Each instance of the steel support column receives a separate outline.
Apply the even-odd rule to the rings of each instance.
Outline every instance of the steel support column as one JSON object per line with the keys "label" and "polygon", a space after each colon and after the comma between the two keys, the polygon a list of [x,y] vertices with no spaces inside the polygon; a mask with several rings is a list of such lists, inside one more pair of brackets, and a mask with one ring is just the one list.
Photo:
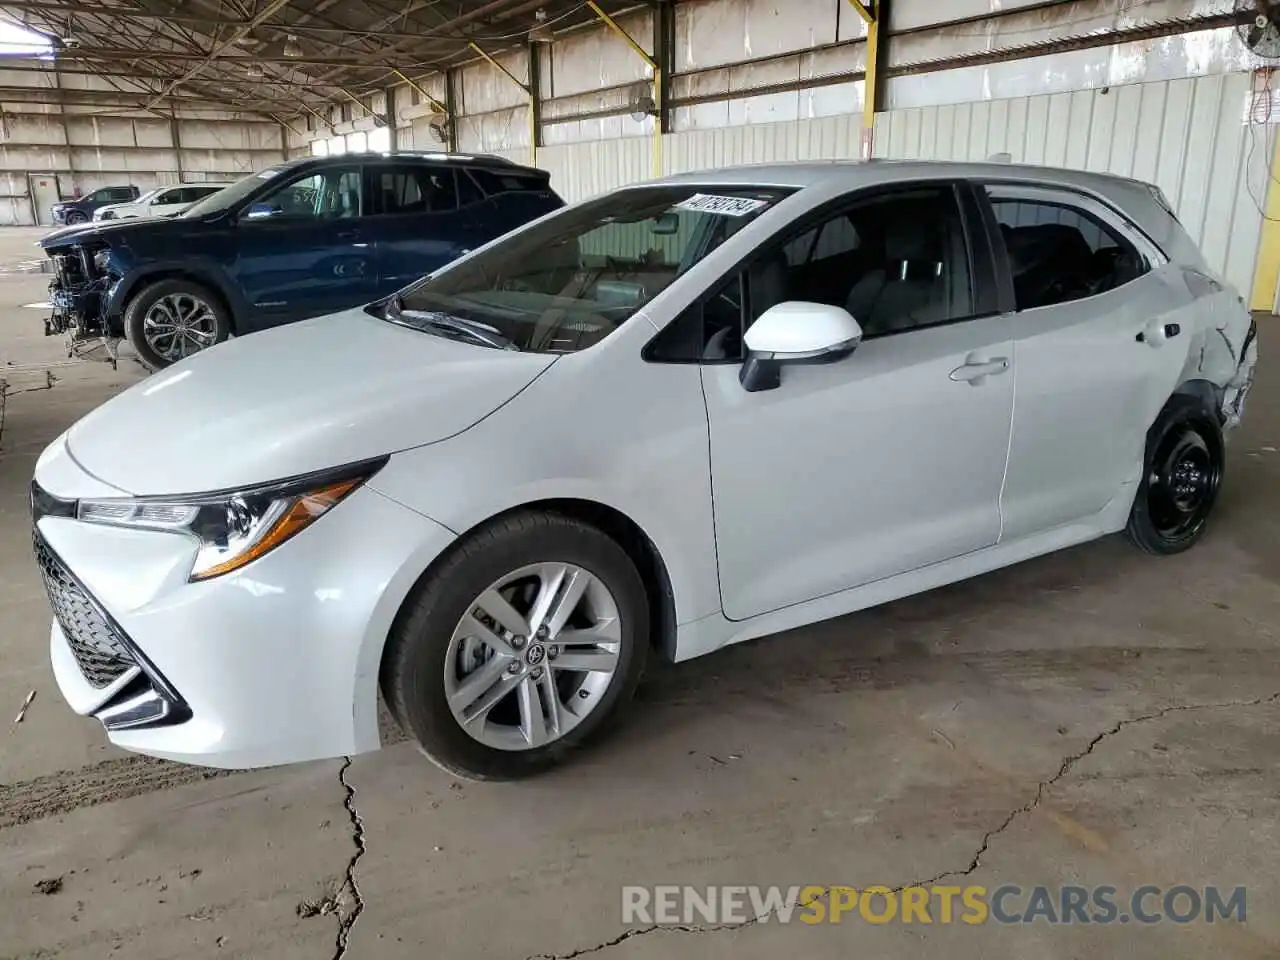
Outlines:
{"label": "steel support column", "polygon": [[446,146],[450,152],[457,152],[459,148],[459,135],[457,121],[457,105],[456,70],[448,69],[445,73],[445,108],[447,129]]}
{"label": "steel support column", "polygon": [[587,0],[587,5],[596,15],[603,22],[629,45],[649,66],[653,75],[654,97],[655,104],[659,106],[659,116],[655,118],[653,142],[652,176],[659,177],[662,173],[662,143],[663,129],[661,105],[666,101],[663,86],[664,78],[661,64],[648,52],[622,27],[593,0]]}
{"label": "steel support column", "polygon": [[867,26],[866,49],[866,59],[864,75],[864,96],[861,146],[863,159],[870,159],[874,152],[875,115],[882,108],[881,28],[885,20],[886,0],[848,0]]}
{"label": "steel support column", "polygon": [[661,135],[671,134],[672,130],[672,121],[670,107],[670,86],[664,80],[673,76],[675,72],[675,7],[674,0],[661,0],[654,12],[654,58],[659,66],[655,74],[661,79],[655,82],[655,99],[657,114],[657,124]]}
{"label": "steel support column", "polygon": [[398,149],[398,139],[396,101],[396,87],[389,85],[384,88],[384,119],[389,132],[388,145],[389,152],[395,153]]}
{"label": "steel support column", "polygon": [[528,69],[529,83],[527,91],[530,99],[529,116],[532,165],[537,166],[537,150],[542,147],[541,98],[541,80],[540,45],[531,41],[528,45]]}
{"label": "steel support column", "polygon": [[169,113],[169,124],[171,140],[175,156],[176,170],[180,184],[186,181],[182,155],[183,150],[180,133],[180,125],[175,113]]}

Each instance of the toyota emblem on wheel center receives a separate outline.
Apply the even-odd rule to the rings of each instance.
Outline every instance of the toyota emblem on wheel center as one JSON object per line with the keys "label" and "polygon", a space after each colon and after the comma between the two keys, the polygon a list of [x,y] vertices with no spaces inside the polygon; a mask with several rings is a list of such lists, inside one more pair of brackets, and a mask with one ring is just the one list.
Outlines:
{"label": "toyota emblem on wheel center", "polygon": [[546,656],[546,648],[541,644],[534,643],[528,647],[526,655],[526,661],[531,666],[536,666],[542,663]]}

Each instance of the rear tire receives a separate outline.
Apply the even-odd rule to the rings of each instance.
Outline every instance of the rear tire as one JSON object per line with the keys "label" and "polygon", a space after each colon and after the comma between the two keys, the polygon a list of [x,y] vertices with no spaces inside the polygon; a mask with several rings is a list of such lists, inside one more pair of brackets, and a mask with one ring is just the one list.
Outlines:
{"label": "rear tire", "polygon": [[185,278],[173,278],[152,283],[137,293],[129,303],[124,313],[124,332],[144,366],[153,371],[163,369],[182,359],[225,340],[231,333],[231,314],[221,297],[203,285]]}
{"label": "rear tire", "polygon": [[649,641],[648,603],[642,579],[626,552],[606,534],[583,522],[560,514],[530,511],[505,517],[471,535],[410,596],[390,633],[382,667],[382,692],[392,714],[428,758],[453,775],[475,780],[509,780],[531,776],[554,765],[616,723],[633,694],[645,664]]}
{"label": "rear tire", "polygon": [[1144,472],[1125,531],[1130,540],[1142,550],[1155,555],[1171,555],[1187,550],[1201,538],[1218,496],[1225,470],[1225,445],[1220,424],[1199,400],[1185,396],[1174,396],[1148,432],[1144,464]]}

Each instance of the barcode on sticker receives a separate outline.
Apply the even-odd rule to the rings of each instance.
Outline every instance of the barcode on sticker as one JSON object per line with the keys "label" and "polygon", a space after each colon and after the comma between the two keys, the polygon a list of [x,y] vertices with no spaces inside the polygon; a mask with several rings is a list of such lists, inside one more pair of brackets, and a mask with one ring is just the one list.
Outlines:
{"label": "barcode on sticker", "polygon": [[744,216],[767,206],[767,201],[742,197],[696,194],[675,205],[676,209],[738,217]]}

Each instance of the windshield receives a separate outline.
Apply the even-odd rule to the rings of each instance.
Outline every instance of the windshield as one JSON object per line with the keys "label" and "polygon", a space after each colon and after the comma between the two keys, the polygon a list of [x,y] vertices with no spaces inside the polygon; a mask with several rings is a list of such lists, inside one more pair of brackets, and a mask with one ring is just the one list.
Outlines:
{"label": "windshield", "polygon": [[115,205],[139,204],[147,201],[159,193],[166,188],[156,188],[143,193],[135,199],[118,201]]}
{"label": "windshield", "polygon": [[268,180],[272,179],[281,171],[277,168],[269,168],[257,173],[251,174],[229,185],[222,188],[198,201],[181,214],[183,218],[194,219],[221,212],[237,207]]}
{"label": "windshield", "polygon": [[469,260],[422,281],[372,309],[384,318],[434,334],[496,348],[534,352],[567,353],[591,347],[612,332],[724,241],[790,192],[774,188],[673,185],[623,189],[564,212],[497,243]]}

